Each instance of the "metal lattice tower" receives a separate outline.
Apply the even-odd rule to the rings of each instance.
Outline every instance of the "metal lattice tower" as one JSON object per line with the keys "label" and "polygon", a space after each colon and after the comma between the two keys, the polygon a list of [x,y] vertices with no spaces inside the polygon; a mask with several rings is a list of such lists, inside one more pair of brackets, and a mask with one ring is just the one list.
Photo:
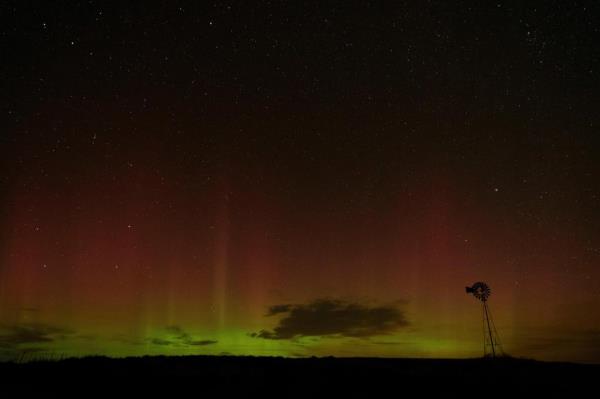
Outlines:
{"label": "metal lattice tower", "polygon": [[470,287],[466,287],[466,293],[473,294],[474,297],[482,302],[482,313],[483,335],[483,343],[484,357],[490,357],[494,358],[498,356],[504,356],[502,345],[495,326],[488,303],[488,299],[491,294],[491,290],[487,284],[483,282],[476,282]]}

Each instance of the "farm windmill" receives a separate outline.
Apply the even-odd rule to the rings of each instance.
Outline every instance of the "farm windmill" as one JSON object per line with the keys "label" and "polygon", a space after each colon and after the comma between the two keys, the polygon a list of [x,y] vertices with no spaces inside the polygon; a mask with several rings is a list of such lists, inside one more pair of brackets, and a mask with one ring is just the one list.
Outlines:
{"label": "farm windmill", "polygon": [[488,304],[488,299],[491,294],[491,289],[485,282],[476,282],[470,287],[466,287],[466,294],[473,294],[474,297],[482,302],[482,312],[484,353],[484,357],[490,357],[494,358],[499,355],[504,355],[499,337],[495,326],[492,317]]}

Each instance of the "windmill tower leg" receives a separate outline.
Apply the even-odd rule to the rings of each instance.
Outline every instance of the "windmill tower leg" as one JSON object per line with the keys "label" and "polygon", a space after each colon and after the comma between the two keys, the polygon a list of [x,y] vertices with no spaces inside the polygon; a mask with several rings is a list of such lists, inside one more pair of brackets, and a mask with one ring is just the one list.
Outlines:
{"label": "windmill tower leg", "polygon": [[492,350],[492,358],[495,358],[495,345],[491,327],[490,322],[489,314],[486,301],[483,302],[484,306],[484,311],[487,327],[487,332],[489,336],[491,348]]}

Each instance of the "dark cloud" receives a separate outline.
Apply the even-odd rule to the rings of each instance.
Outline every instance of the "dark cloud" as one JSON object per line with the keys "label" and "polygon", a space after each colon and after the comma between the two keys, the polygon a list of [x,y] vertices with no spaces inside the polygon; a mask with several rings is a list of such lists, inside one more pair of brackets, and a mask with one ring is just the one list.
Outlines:
{"label": "dark cloud", "polygon": [[307,304],[294,304],[276,305],[269,308],[267,315],[271,316],[281,314],[285,315],[272,331],[263,330],[250,336],[267,339],[291,339],[301,337],[321,336],[368,337],[386,334],[408,325],[403,311],[392,305],[382,306],[371,306],[363,304],[331,299],[319,299]]}
{"label": "dark cloud", "polygon": [[169,340],[157,338],[155,338],[150,340],[150,342],[155,345],[171,345],[173,342]]}
{"label": "dark cloud", "polygon": [[0,326],[0,346],[5,348],[14,347],[21,344],[31,344],[48,343],[67,338],[68,337],[74,334],[74,332],[68,329],[41,323],[28,323],[26,324],[8,325]]}
{"label": "dark cloud", "polygon": [[164,329],[171,335],[173,335],[176,340],[181,340],[185,341],[190,339],[190,335],[181,328],[180,326],[172,325],[173,326],[168,326]]}
{"label": "dark cloud", "polygon": [[156,345],[167,346],[165,345],[184,346],[205,346],[215,344],[219,341],[213,340],[197,340],[192,337],[192,335],[185,331],[182,327],[176,325],[166,326],[164,330],[166,331],[167,338],[155,338],[149,339],[146,341]]}
{"label": "dark cloud", "polygon": [[270,316],[282,313],[286,313],[290,311],[293,305],[289,304],[285,304],[283,305],[277,305],[271,306],[268,310],[267,316]]}
{"label": "dark cloud", "polygon": [[198,341],[191,341],[187,342],[188,345],[199,346],[203,346],[215,344],[219,341],[213,340],[200,340]]}

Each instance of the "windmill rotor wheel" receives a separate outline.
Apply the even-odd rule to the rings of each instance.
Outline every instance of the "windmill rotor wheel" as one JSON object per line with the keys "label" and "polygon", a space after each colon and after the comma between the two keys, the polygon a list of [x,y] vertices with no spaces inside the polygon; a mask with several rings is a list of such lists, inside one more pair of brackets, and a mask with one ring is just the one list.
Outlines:
{"label": "windmill rotor wheel", "polygon": [[477,282],[471,287],[474,297],[482,301],[483,302],[487,301],[487,300],[491,294],[491,290],[487,284],[483,282]]}

